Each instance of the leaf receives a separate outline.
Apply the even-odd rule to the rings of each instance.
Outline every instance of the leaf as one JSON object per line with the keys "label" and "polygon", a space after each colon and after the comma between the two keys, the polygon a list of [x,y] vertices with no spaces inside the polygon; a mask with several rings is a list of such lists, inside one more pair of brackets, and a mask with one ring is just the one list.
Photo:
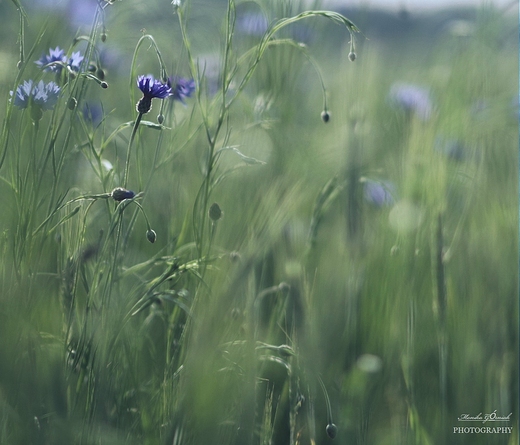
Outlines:
{"label": "leaf", "polygon": [[225,151],[229,150],[236,154],[238,156],[239,156],[242,161],[249,165],[264,165],[267,163],[266,162],[243,154],[243,153],[238,150],[237,146],[227,146],[218,150],[218,153],[221,153]]}

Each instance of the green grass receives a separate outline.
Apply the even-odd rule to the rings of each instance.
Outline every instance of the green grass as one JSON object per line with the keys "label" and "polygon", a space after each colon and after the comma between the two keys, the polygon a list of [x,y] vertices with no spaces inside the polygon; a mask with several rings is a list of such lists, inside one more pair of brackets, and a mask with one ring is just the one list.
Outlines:
{"label": "green grass", "polygon": [[[513,444],[518,442],[518,63],[515,16],[492,8],[451,12],[472,22],[473,32],[465,37],[449,34],[444,11],[406,19],[392,32],[395,17],[360,9],[347,15],[362,31],[355,34],[357,61],[349,61],[351,24],[338,15],[321,12],[298,17],[304,8],[296,1],[208,2],[191,0],[176,12],[169,3],[128,1],[109,3],[95,25],[76,32],[56,13],[49,16],[21,2],[28,15],[21,23],[14,3],[0,5],[7,24],[1,31],[0,94],[4,102],[0,154],[0,193],[3,205],[0,273],[0,444],[327,444],[334,423],[338,444]],[[39,119],[11,103],[9,93],[26,79],[56,80],[52,74],[39,70],[33,61],[55,46],[81,52],[95,64],[100,51],[108,89],[82,74],[58,79],[63,90],[55,107]],[[137,75],[152,73],[159,79],[162,72],[197,79],[197,90],[184,107],[180,102],[153,100],[152,110],[136,126]],[[430,90],[433,108],[428,120],[398,108],[388,98],[396,81],[422,86]],[[462,414],[493,413],[512,418],[490,426],[513,426],[512,434],[453,434],[453,427],[490,425],[457,421]],[[239,25],[242,13],[264,11],[269,20],[286,18],[279,31],[256,36],[242,34]],[[366,200],[365,185],[392,182],[392,202],[377,207]],[[93,124],[81,112],[85,103],[103,104],[104,121]],[[108,195],[123,184],[138,195],[118,203]],[[325,106],[331,117],[327,124],[319,117]],[[460,159],[447,155],[456,142]]]}

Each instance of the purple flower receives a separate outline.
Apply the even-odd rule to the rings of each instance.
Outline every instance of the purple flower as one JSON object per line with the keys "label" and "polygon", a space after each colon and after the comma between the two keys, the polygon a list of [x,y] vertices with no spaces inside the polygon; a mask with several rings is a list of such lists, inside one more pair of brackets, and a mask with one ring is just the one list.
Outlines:
{"label": "purple flower", "polygon": [[[14,104],[20,108],[25,109],[32,103],[40,109],[43,110],[49,110],[53,108],[57,102],[60,90],[59,86],[55,82],[50,82],[46,84],[41,80],[35,86],[33,80],[26,81],[18,87],[14,96]],[[9,93],[13,96],[13,90]]]}
{"label": "purple flower", "polygon": [[393,204],[395,200],[394,198],[395,194],[395,188],[394,184],[388,181],[378,181],[366,179],[364,185],[364,196],[366,201],[370,204],[374,206],[379,208],[385,206],[389,206]]}
{"label": "purple flower", "polygon": [[78,52],[74,52],[68,60],[67,64],[73,71],[78,72],[79,72],[80,66],[84,58],[83,55],[82,57],[79,51]]}
{"label": "purple flower", "polygon": [[124,200],[127,199],[131,199],[135,197],[135,193],[133,191],[120,187],[118,187],[111,191],[111,196],[114,200],[119,202]]}
{"label": "purple flower", "polygon": [[64,65],[68,65],[73,71],[78,72],[81,64],[84,58],[79,52],[72,53],[71,57],[67,58],[64,51],[58,47],[54,49],[50,49],[48,55],[43,54],[40,59],[35,62],[37,66],[45,71],[51,71],[60,74],[62,70]]}
{"label": "purple flower", "polygon": [[419,118],[424,121],[428,120],[431,116],[432,112],[432,105],[429,92],[428,90],[422,87],[411,84],[401,83],[394,83],[390,89],[389,98],[391,103],[409,113],[414,113]]}
{"label": "purple flower", "polygon": [[172,89],[172,96],[174,100],[177,100],[186,105],[185,99],[191,97],[196,89],[196,85],[194,79],[188,79],[176,76],[168,79],[168,84]]}
{"label": "purple flower", "polygon": [[[35,62],[37,66],[45,71],[50,71],[60,73],[63,67],[62,64],[66,63],[67,59],[64,51],[57,46],[55,49],[50,49],[48,55],[42,55],[40,59]],[[53,65],[46,66],[50,64]]]}
{"label": "purple flower", "polygon": [[139,101],[136,107],[137,111],[142,114],[147,113],[150,111],[153,98],[164,99],[172,94],[172,90],[170,86],[157,80],[151,75],[146,76],[142,75],[138,77],[137,82],[138,88],[143,92],[143,97]]}

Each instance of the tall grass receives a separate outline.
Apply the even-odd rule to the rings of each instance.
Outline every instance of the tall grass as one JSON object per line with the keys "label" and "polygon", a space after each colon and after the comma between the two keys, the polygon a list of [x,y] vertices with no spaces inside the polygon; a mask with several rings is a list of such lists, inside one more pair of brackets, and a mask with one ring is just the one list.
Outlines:
{"label": "tall grass", "polygon": [[[508,13],[489,7],[470,13],[468,22],[444,23],[442,13],[403,19],[402,32],[381,37],[375,30],[394,19],[355,11],[345,15],[294,1],[191,1],[178,3],[94,2],[91,23],[79,26],[65,12],[48,14],[24,2],[0,6],[8,21],[2,36],[6,43],[0,90],[4,99],[0,168],[3,210],[0,315],[0,444],[322,444],[330,442],[370,444],[512,444],[518,441],[517,166],[518,133],[517,46],[511,31],[516,26]],[[454,434],[461,415],[495,412],[511,419],[491,426],[513,426],[508,434]],[[195,80],[182,97],[153,98],[149,112],[136,78],[151,73],[159,83]],[[34,96],[23,109],[15,95],[28,79],[57,82],[61,90],[55,104],[45,111]],[[40,68],[33,62],[56,45],[64,49],[63,59]],[[78,50],[85,59],[77,67],[71,61]],[[420,32],[430,26],[438,30],[433,36]]]}

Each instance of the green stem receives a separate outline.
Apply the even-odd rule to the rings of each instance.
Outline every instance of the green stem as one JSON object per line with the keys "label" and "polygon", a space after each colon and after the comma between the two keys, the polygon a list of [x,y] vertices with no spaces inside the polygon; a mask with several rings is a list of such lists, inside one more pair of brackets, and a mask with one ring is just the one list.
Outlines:
{"label": "green stem", "polygon": [[131,151],[133,144],[138,128],[143,116],[143,113],[139,113],[134,124],[131,136],[128,147],[125,168],[123,184],[123,187],[127,187],[128,178],[130,161],[131,153]]}

